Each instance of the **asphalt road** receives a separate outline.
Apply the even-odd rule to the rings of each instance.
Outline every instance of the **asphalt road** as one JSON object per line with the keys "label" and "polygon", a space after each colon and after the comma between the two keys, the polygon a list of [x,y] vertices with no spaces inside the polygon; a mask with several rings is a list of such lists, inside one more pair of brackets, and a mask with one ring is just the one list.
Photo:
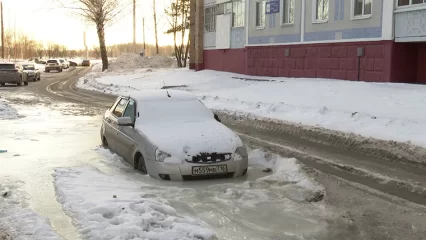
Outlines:
{"label": "asphalt road", "polygon": [[[347,231],[336,231],[334,239],[426,239],[426,168],[421,164],[407,164],[401,161],[391,161],[385,158],[364,152],[353,151],[327,143],[327,140],[319,141],[281,131],[279,126],[261,126],[257,123],[242,120],[236,121],[234,117],[226,113],[220,113],[223,122],[239,134],[249,146],[260,147],[287,157],[295,157],[304,164],[306,170],[325,186],[326,190],[324,201],[341,213],[341,221],[346,223]],[[62,73],[51,73],[42,75],[42,81],[33,83],[24,87],[17,87],[11,91],[17,94],[24,94],[30,92],[49,99],[54,102],[65,102],[80,103],[86,106],[80,114],[100,114],[114,102],[115,97],[100,93],[75,89],[75,84],[79,77],[85,74],[90,69],[84,68],[72,68]],[[333,222],[329,226],[336,226]]]}

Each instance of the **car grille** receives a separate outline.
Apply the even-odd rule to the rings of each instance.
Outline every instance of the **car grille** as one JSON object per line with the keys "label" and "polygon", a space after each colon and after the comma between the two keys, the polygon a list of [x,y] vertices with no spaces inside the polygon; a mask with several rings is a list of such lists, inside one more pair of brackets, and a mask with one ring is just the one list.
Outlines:
{"label": "car grille", "polygon": [[199,175],[195,176],[191,175],[184,175],[182,176],[183,180],[203,180],[214,179],[231,178],[234,176],[234,172],[229,172],[225,174],[203,175]]}
{"label": "car grille", "polygon": [[195,156],[192,156],[192,159],[186,159],[186,161],[190,163],[205,164],[209,164],[218,163],[230,160],[232,158],[232,154],[230,153],[201,153]]}

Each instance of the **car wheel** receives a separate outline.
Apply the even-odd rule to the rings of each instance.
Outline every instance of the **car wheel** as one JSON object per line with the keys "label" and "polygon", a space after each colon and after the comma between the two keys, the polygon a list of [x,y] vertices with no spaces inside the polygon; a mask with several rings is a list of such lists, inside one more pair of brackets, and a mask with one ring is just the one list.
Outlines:
{"label": "car wheel", "polygon": [[135,157],[134,168],[135,169],[139,170],[142,174],[146,175],[147,173],[147,171],[144,158],[141,154],[139,154]]}
{"label": "car wheel", "polygon": [[24,81],[24,85],[28,86],[27,85],[29,84],[27,80],[25,83]]}
{"label": "car wheel", "polygon": [[4,88],[5,84],[6,83],[1,83],[1,87],[2,85]]}
{"label": "car wheel", "polygon": [[22,77],[19,82],[18,81],[17,86],[22,86]]}
{"label": "car wheel", "polygon": [[104,136],[103,135],[101,141],[102,139],[102,146],[106,148],[108,147],[108,143],[106,137]]}

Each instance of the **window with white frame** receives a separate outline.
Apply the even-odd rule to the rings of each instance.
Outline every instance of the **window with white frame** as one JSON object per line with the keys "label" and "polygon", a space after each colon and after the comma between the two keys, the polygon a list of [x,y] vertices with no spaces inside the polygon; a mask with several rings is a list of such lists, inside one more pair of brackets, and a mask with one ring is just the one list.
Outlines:
{"label": "window with white frame", "polygon": [[216,30],[216,17],[218,10],[218,5],[216,5],[214,6],[205,8],[204,23],[204,27],[206,32],[215,32]]}
{"label": "window with white frame", "polygon": [[314,21],[325,21],[329,19],[329,0],[313,0],[314,9],[314,13],[313,18],[314,16]]}
{"label": "window with white frame", "polygon": [[398,6],[406,6],[419,4],[423,4],[425,3],[426,5],[426,0],[397,0]]}
{"label": "window with white frame", "polygon": [[263,28],[265,25],[265,16],[266,12],[265,7],[265,1],[263,0],[259,0],[255,2],[255,27],[258,28]]}
{"label": "window with white frame", "polygon": [[245,23],[245,1],[243,0],[239,0],[235,1],[235,0],[232,3],[232,27],[243,27]]}
{"label": "window with white frame", "polygon": [[281,0],[281,7],[282,5],[281,14],[281,24],[293,24],[294,22],[294,16],[295,0]]}
{"label": "window with white frame", "polygon": [[353,0],[353,15],[355,18],[358,17],[367,16],[371,15],[372,11],[372,0]]}

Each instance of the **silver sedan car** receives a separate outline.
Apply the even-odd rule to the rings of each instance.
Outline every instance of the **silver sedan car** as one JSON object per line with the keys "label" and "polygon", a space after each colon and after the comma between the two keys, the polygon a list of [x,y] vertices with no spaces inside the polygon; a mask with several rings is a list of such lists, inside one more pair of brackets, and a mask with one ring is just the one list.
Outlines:
{"label": "silver sedan car", "polygon": [[220,122],[219,118],[199,100],[188,92],[180,91],[154,90],[150,91],[142,91],[131,93],[127,96],[120,96],[103,117],[100,133],[103,145],[111,149],[133,165],[138,170],[155,178],[166,180],[191,180],[215,178],[236,177],[246,175],[248,166],[248,156],[246,147],[235,133]]}

